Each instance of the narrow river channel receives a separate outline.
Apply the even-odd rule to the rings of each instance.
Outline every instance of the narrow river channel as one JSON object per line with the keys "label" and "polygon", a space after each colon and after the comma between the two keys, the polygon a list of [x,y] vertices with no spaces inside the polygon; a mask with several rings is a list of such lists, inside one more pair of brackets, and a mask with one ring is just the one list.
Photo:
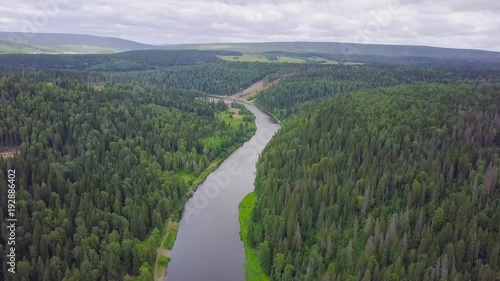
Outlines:
{"label": "narrow river channel", "polygon": [[256,163],[261,152],[279,128],[272,118],[254,105],[244,104],[255,115],[257,128],[255,135],[246,143],[227,158],[199,187],[192,198],[187,202],[182,213],[177,239],[173,248],[169,253],[171,259],[165,281],[243,281],[245,256],[243,244],[239,236],[238,206],[244,197],[254,189]]}

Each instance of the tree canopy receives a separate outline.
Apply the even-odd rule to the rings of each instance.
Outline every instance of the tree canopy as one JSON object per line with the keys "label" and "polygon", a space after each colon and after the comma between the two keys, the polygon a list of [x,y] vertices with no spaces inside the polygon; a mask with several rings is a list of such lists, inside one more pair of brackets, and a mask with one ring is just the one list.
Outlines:
{"label": "tree canopy", "polygon": [[[257,169],[256,189],[257,201],[252,215],[253,224],[248,233],[248,239],[258,251],[262,267],[273,280],[497,280],[500,272],[499,252],[500,246],[500,187],[498,173],[500,165],[500,86],[486,83],[472,85],[457,83],[451,85],[428,83],[364,90],[325,101],[294,115],[284,123],[281,130],[264,151]],[[360,84],[369,82],[361,79]]]}
{"label": "tree canopy", "polygon": [[[156,248],[142,242],[162,231],[168,218],[179,213],[193,182],[216,158],[224,157],[235,147],[247,140],[254,132],[253,118],[246,118],[235,127],[218,116],[228,110],[224,103],[205,100],[198,92],[162,89],[138,83],[109,83],[97,86],[73,79],[70,73],[6,72],[0,74],[0,147],[20,147],[20,155],[10,159],[0,159],[1,244],[6,245],[7,161],[16,169],[17,213],[17,237],[16,246],[19,274],[8,276],[4,266],[0,267],[0,275],[18,280],[121,280],[127,275],[141,276],[147,281],[156,257]],[[1,254],[3,264],[6,255]],[[0,253],[6,249],[1,245]]]}

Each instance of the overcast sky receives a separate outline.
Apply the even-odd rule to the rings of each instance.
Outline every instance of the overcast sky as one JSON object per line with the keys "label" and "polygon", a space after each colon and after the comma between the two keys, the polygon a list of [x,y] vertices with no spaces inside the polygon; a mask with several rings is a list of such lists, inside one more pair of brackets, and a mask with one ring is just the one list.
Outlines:
{"label": "overcast sky", "polygon": [[23,31],[76,33],[118,37],[153,44],[227,42],[306,41],[326,41],[424,45],[459,48],[470,48],[500,51],[500,1],[496,0],[305,0],[298,1],[288,0],[186,0],[182,1],[166,0],[25,0],[13,1],[3,0],[0,9],[0,31]]}

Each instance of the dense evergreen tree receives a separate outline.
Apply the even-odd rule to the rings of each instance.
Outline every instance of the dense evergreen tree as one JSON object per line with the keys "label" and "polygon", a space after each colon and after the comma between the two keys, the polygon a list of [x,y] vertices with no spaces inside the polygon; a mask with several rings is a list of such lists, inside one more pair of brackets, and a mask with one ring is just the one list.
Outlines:
{"label": "dense evergreen tree", "polygon": [[500,71],[486,70],[466,70],[421,68],[398,66],[329,66],[303,65],[287,71],[294,75],[284,75],[279,84],[266,90],[257,98],[256,103],[280,119],[284,119],[302,110],[312,110],[308,107],[314,108],[319,100],[325,99],[359,90],[379,87],[394,86],[404,84],[424,83],[433,82],[451,84],[461,81],[469,81],[475,83],[479,81],[499,81]]}
{"label": "dense evergreen tree", "polygon": [[[226,107],[223,103],[209,103],[201,93],[230,95],[260,80],[279,80],[277,84],[261,94],[257,101],[260,106],[284,121],[282,129],[264,152],[257,168],[256,191],[258,197],[248,232],[250,245],[256,249],[263,270],[274,280],[498,280],[500,272],[500,186],[500,127],[498,71],[486,70],[421,68],[394,66],[303,65],[220,62],[216,52],[182,51],[175,52],[147,51],[97,56],[0,56],[0,64],[10,69],[0,69],[0,150],[9,147],[20,148],[20,155],[9,160],[0,158],[1,263],[5,266],[6,168],[9,161],[17,169],[18,241],[18,272],[14,280],[121,280],[127,275],[137,276],[136,280],[151,280],[156,249],[143,240],[158,239],[166,219],[178,213],[194,179],[218,157],[222,157],[253,134],[253,118],[240,105],[244,118],[239,126],[232,125],[219,118]],[[5,267],[0,267],[0,276],[6,276]]]}
{"label": "dense evergreen tree", "polygon": [[[263,268],[273,280],[500,280],[498,253],[500,246],[500,186],[498,174],[500,163],[500,87],[483,83],[453,85],[431,84],[382,88],[357,92],[316,105],[316,109],[298,114],[284,123],[282,129],[266,148],[258,165],[256,184],[257,203],[252,215],[254,224],[249,234],[253,245],[258,245],[259,255]],[[269,256],[274,257],[270,266]]]}
{"label": "dense evergreen tree", "polygon": [[0,55],[0,65],[13,68],[61,69],[74,70],[99,71],[120,71],[147,70],[156,69],[160,67],[191,65],[202,63],[208,63],[221,62],[222,60],[218,58],[216,52],[211,52],[191,50],[172,50],[168,51],[162,50],[144,50],[142,51],[130,51],[116,54],[84,55],[48,55],[50,54],[22,55]]}
{"label": "dense evergreen tree", "polygon": [[164,68],[159,70],[140,73],[139,76],[143,77],[143,80],[150,81],[156,84],[164,84],[175,88],[197,90],[211,94],[220,95],[231,95],[244,89],[256,82],[272,74],[276,76],[296,68],[292,65],[283,65],[264,63],[235,63],[224,63],[195,65],[172,68]]}
{"label": "dense evergreen tree", "polygon": [[1,244],[6,246],[7,171],[8,161],[16,171],[17,237],[16,245],[18,274],[10,275],[5,271],[5,254],[1,255],[1,280],[122,280],[126,274],[139,275],[139,280],[150,280],[157,250],[142,242],[145,238],[159,236],[167,218],[178,213],[191,186],[191,182],[218,157],[224,157],[230,149],[248,139],[253,133],[253,118],[235,127],[218,118],[218,112],[227,108],[223,103],[211,103],[202,99],[198,93],[178,90],[160,90],[137,83],[121,84],[108,84],[98,89],[93,86],[68,77],[42,81],[43,74],[25,71],[3,73],[0,77],[0,149],[7,147],[19,147],[20,155],[11,159],[0,159]]}

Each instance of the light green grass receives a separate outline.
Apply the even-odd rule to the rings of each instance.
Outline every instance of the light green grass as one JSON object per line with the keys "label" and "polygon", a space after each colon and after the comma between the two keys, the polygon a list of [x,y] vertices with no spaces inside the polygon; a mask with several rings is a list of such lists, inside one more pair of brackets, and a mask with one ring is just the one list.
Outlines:
{"label": "light green grass", "polygon": [[235,118],[233,114],[234,113],[222,112],[217,114],[219,118],[221,118],[224,122],[229,124],[233,126],[239,126],[243,121],[243,119],[241,118]]}
{"label": "light green grass", "polygon": [[278,62],[283,63],[297,63],[301,64],[302,63],[306,63],[306,60],[298,58],[289,57],[285,56],[279,56],[278,58]]}
{"label": "light green grass", "polygon": [[344,62],[343,64],[347,66],[353,66],[364,65],[364,63],[356,62]]}
{"label": "light green grass", "polygon": [[327,61],[321,64],[332,65],[338,65],[339,63],[335,61]]}
{"label": "light green grass", "polygon": [[244,244],[246,257],[245,268],[245,273],[246,281],[269,281],[269,279],[264,272],[260,264],[257,253],[257,249],[254,249],[250,247],[247,237],[248,232],[249,224],[252,223],[251,218],[251,213],[254,207],[256,197],[254,193],[250,193],[243,199],[239,206],[239,210],[240,232],[241,238]]}
{"label": "light green grass", "polygon": [[52,53],[56,53],[52,50],[51,50],[44,48],[33,46],[31,45],[21,44],[0,40],[0,54],[31,54]]}
{"label": "light green grass", "polygon": [[179,226],[175,225],[168,232],[167,236],[164,242],[163,247],[169,250],[173,249],[174,244],[177,236],[178,231],[178,227]]}
{"label": "light green grass", "polygon": [[105,89],[105,85],[101,83],[96,83],[98,84],[91,84],[91,87],[96,91],[103,91]]}
{"label": "light green grass", "polygon": [[124,50],[121,50],[108,47],[97,46],[87,45],[61,45],[56,48],[60,53],[75,54],[108,54],[117,53]]}
{"label": "light green grass", "polygon": [[240,56],[227,56],[219,55],[218,57],[223,60],[227,61],[240,62],[261,62],[268,63],[271,61],[264,56],[260,55],[245,55],[247,54]]}
{"label": "light green grass", "polygon": [[160,266],[164,268],[168,268],[168,265],[171,259],[172,258],[165,256],[163,256],[158,259],[158,266]]}
{"label": "light green grass", "polygon": [[242,124],[247,123],[247,125],[251,128],[255,128],[255,122],[253,121],[251,122],[243,120],[245,116],[253,116],[240,111],[240,115],[239,117],[231,111],[229,110],[225,110],[227,111],[222,111],[216,112],[216,116],[226,123],[234,127],[238,127]]}
{"label": "light green grass", "polygon": [[245,54],[241,56],[227,56],[219,55],[218,57],[226,61],[241,62],[252,62],[273,63],[306,63],[306,60],[299,58],[290,57],[284,56],[279,56],[278,55],[277,60],[271,60],[267,57],[263,55],[253,55]]}
{"label": "light green grass", "polygon": [[170,257],[168,256],[167,252],[173,248],[175,240],[177,236],[179,226],[177,222],[173,221],[171,217],[167,222],[165,226],[165,230],[163,234],[162,239],[160,246],[158,246],[154,272],[154,280],[162,280],[165,275],[170,261]]}
{"label": "light green grass", "polygon": [[322,64],[331,65],[337,65],[340,63],[338,62],[333,60],[325,59],[327,58],[315,57],[311,57],[313,58],[309,58],[309,62],[310,61]]}
{"label": "light green grass", "polygon": [[183,172],[179,174],[180,178],[182,179],[189,184],[191,184],[196,178],[196,176],[192,173],[187,172]]}
{"label": "light green grass", "polygon": [[245,54],[240,56],[235,56],[219,55],[218,57],[224,61],[239,62],[251,62],[274,63],[294,63],[298,64],[313,63],[317,63],[324,64],[333,65],[340,64],[336,61],[330,60],[323,58],[317,57],[307,58],[303,58],[284,56],[279,56],[274,59],[270,59],[264,55],[255,55]]}
{"label": "light green grass", "polygon": [[199,177],[195,180],[193,184],[196,185],[198,185],[202,183],[211,173],[217,169],[220,164],[225,159],[221,158],[218,158],[214,160],[211,165],[202,172]]}

